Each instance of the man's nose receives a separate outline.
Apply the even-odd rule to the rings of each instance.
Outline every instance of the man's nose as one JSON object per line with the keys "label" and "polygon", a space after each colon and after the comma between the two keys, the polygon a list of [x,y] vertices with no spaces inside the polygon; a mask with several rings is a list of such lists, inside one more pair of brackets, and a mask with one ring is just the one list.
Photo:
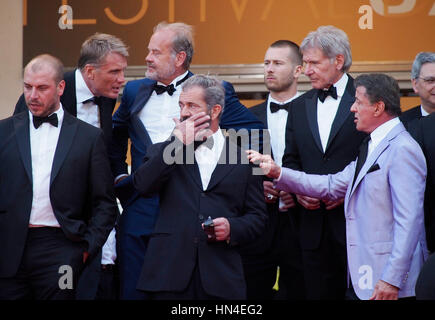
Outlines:
{"label": "man's nose", "polygon": [[38,94],[36,88],[32,88],[31,90],[30,97],[32,99],[34,99],[38,98]]}
{"label": "man's nose", "polygon": [[312,68],[310,64],[306,64],[304,67],[304,74],[308,76],[309,75],[313,73],[313,72]]}
{"label": "man's nose", "polygon": [[191,114],[190,113],[187,107],[185,106],[183,106],[182,108],[181,106],[180,115],[181,118],[190,117]]}
{"label": "man's nose", "polygon": [[118,80],[118,82],[123,84],[125,81],[125,71],[121,71],[119,75],[118,76],[117,82]]}
{"label": "man's nose", "polygon": [[357,111],[355,104],[354,102],[351,106],[350,111],[356,113]]}

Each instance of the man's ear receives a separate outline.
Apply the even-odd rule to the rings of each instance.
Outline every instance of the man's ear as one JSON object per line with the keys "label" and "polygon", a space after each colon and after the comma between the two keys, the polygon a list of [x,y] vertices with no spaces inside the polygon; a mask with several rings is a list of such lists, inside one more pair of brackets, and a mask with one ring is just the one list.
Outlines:
{"label": "man's ear", "polygon": [[376,102],[374,106],[375,108],[374,116],[375,115],[377,117],[383,114],[385,110],[385,103],[383,101],[379,101],[377,102]]}
{"label": "man's ear", "polygon": [[335,63],[337,70],[342,70],[344,64],[345,58],[344,60],[344,55],[340,54],[338,54],[335,59]]}
{"label": "man's ear", "polygon": [[415,93],[418,94],[417,83],[417,79],[411,79],[412,86]]}
{"label": "man's ear", "polygon": [[176,56],[175,64],[177,68],[181,67],[184,63],[187,58],[187,56],[186,52],[182,51],[181,51],[177,53]]}
{"label": "man's ear", "polygon": [[84,72],[83,72],[85,77],[90,80],[94,80],[96,67],[90,64],[86,64],[84,68],[83,67]]}
{"label": "man's ear", "polygon": [[220,115],[222,111],[222,106],[218,104],[217,104],[213,106],[211,110],[211,120],[213,120],[217,118],[219,118]]}
{"label": "man's ear", "polygon": [[298,65],[294,68],[293,72],[293,76],[296,78],[299,78],[301,76],[303,67],[302,65]]}
{"label": "man's ear", "polygon": [[58,93],[59,98],[61,95],[62,97],[66,84],[64,80],[62,80],[58,83],[57,87]]}

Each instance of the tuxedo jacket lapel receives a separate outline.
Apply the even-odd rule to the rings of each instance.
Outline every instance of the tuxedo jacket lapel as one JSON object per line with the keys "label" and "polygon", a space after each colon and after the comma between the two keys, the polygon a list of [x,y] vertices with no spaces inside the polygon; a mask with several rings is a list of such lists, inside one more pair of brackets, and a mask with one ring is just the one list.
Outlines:
{"label": "tuxedo jacket lapel", "polygon": [[132,116],[134,113],[135,115],[139,113],[145,105],[149,99],[153,91],[153,88],[156,83],[156,81],[151,82],[153,83],[147,84],[142,84],[138,91],[135,99],[133,105],[131,112]]}
{"label": "tuxedo jacket lapel", "polygon": [[190,175],[192,178],[192,179],[199,188],[201,191],[203,188],[202,183],[200,175],[199,168],[196,162],[195,160],[193,164],[186,164],[185,166],[186,170]]}
{"label": "tuxedo jacket lapel", "polygon": [[[262,142],[264,147],[265,142],[271,144],[271,140],[270,132],[268,126],[268,120],[267,113],[268,115],[267,108],[267,103],[268,99],[262,103],[252,108],[251,109],[252,113],[262,122],[266,131],[266,134],[263,134],[263,138]],[[273,158],[273,153],[271,147],[270,149],[272,158]],[[263,147],[263,152],[267,152],[266,151]]]}
{"label": "tuxedo jacket lapel", "polygon": [[110,137],[109,133],[111,133],[112,129],[112,114],[114,106],[114,99],[107,98],[103,98],[102,101],[101,106],[98,106],[100,114],[100,126],[103,132],[109,136],[108,138]]}
{"label": "tuxedo jacket lapel", "polygon": [[20,114],[14,118],[14,124],[18,147],[20,152],[24,167],[30,181],[32,182],[31,148],[30,143],[29,117],[28,111]]}
{"label": "tuxedo jacket lapel", "polygon": [[[257,114],[257,116],[259,119],[259,120],[263,122],[265,130],[267,130],[267,136],[265,136],[263,135],[263,143],[265,142],[269,143],[270,145],[270,149],[271,157],[274,158],[271,142],[271,137],[268,125],[268,120],[267,113],[268,115],[267,108],[267,100],[262,104],[262,108],[261,112]],[[269,139],[269,141],[266,140],[266,141],[264,139]],[[263,152],[265,151],[263,147]]]}
{"label": "tuxedo jacket lapel", "polygon": [[60,132],[56,149],[53,161],[50,180],[50,184],[52,184],[58,173],[71,147],[77,128],[77,124],[72,116],[65,112]]}
{"label": "tuxedo jacket lapel", "polygon": [[324,153],[320,138],[317,117],[317,91],[313,91],[313,95],[311,97],[307,97],[305,100],[306,109],[308,122],[311,132],[315,141],[316,145],[322,153]]}
{"label": "tuxedo jacket lapel", "polygon": [[267,129],[268,129],[267,109],[267,100],[260,105],[259,106],[260,109],[259,112],[253,112],[263,124],[266,130]]}
{"label": "tuxedo jacket lapel", "polygon": [[144,108],[150,97],[153,91],[153,87],[156,82],[154,80],[150,85],[142,84],[138,91],[131,110],[131,123],[134,129],[137,133],[137,137],[142,140],[143,144],[146,146],[151,145],[152,143],[151,139],[145,127],[139,117],[139,112]]}
{"label": "tuxedo jacket lapel", "polygon": [[77,100],[76,95],[75,74],[75,70],[74,70],[64,74],[64,79],[66,84],[64,92],[62,96],[61,97],[61,101],[63,109],[70,113],[72,115],[76,117],[77,115]]}
{"label": "tuxedo jacket lapel", "polygon": [[[207,190],[210,190],[222,180],[226,176],[238,165],[241,163],[240,153],[236,144],[230,143],[228,138],[226,138],[224,146],[219,160],[214,171],[213,171]],[[247,159],[246,157],[246,163],[249,163]]]}
{"label": "tuxedo jacket lapel", "polygon": [[335,117],[332,125],[326,149],[327,150],[335,137],[344,123],[348,116],[351,114],[350,109],[351,105],[353,104],[355,100],[353,86],[353,81],[350,75],[347,83],[346,88],[342,97]]}
{"label": "tuxedo jacket lapel", "polygon": [[[381,154],[389,147],[390,141],[403,131],[406,130],[401,123],[395,126],[388,134],[379,144],[368,157],[361,169],[355,181],[351,194],[355,191],[358,185],[362,180],[369,170],[376,162]],[[382,164],[379,165],[382,166]]]}

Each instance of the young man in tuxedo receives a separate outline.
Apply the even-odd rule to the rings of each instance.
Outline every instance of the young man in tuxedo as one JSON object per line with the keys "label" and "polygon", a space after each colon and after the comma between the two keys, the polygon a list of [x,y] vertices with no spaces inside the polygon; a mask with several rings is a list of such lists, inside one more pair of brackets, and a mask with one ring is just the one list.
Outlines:
{"label": "young man in tuxedo", "polygon": [[[247,295],[248,299],[266,300],[275,298],[298,299],[304,299],[304,290],[301,255],[298,234],[298,226],[299,222],[298,211],[294,210],[295,202],[292,195],[274,188],[271,180],[263,180],[264,192],[264,200],[267,205],[269,220],[266,230],[260,238],[241,249],[247,287]],[[271,44],[265,53],[264,62],[264,81],[269,93],[268,99],[259,105],[253,106],[250,110],[262,121],[269,134],[264,136],[264,143],[268,143],[276,162],[281,166],[285,145],[285,134],[289,103],[300,95],[297,89],[297,82],[302,70],[302,57],[297,44],[288,40],[278,40]],[[279,295],[272,289],[276,281],[278,265],[279,267]]]}
{"label": "young man in tuxedo", "polygon": [[[131,142],[131,172],[135,171],[142,162],[148,148],[153,144],[165,141],[170,135],[174,128],[173,117],[179,118],[180,111],[178,102],[183,82],[193,75],[189,70],[194,51],[192,26],[182,23],[159,23],[155,28],[148,45],[149,52],[146,58],[147,69],[145,78],[128,82],[124,90],[120,107],[113,116],[113,143],[110,153],[112,168],[115,178],[115,190],[124,210],[120,220],[119,231],[119,248],[121,287],[121,299],[141,299],[145,298],[142,292],[137,291],[136,287],[146,249],[149,236],[153,229],[159,209],[158,197],[140,197],[133,187],[131,176],[128,175],[128,167],[126,161],[129,138]],[[225,129],[263,129],[262,123],[245,107],[240,103],[231,84],[224,81],[226,107],[220,121],[220,128]]]}
{"label": "young man in tuxedo", "polygon": [[[282,162],[283,166],[316,174],[338,173],[357,156],[358,147],[366,134],[355,130],[354,116],[349,110],[354,101],[355,91],[352,77],[347,74],[352,63],[352,59],[348,37],[343,31],[332,26],[322,26],[307,35],[301,45],[305,75],[310,79],[313,89],[292,101],[289,110],[286,132],[286,146]],[[345,235],[345,224],[343,199],[328,201],[300,195],[295,195],[300,207],[300,242],[302,250],[306,299],[344,299],[347,281]]]}
{"label": "young man in tuxedo", "polygon": [[355,79],[356,93],[356,100],[350,109],[355,115],[356,130],[370,134],[361,145],[357,160],[350,163],[342,171],[335,174],[321,175],[310,174],[278,166],[269,155],[262,155],[254,151],[248,151],[251,162],[260,161],[260,166],[269,177],[274,179],[277,188],[321,199],[327,202],[344,198],[346,222],[346,244],[350,278],[347,295],[349,299],[394,300],[416,295],[414,289],[419,272],[427,255],[423,218],[423,203],[426,174],[426,164],[422,150],[406,130],[398,117],[401,113],[399,87],[394,78],[381,74],[360,75]]}
{"label": "young man in tuxedo", "polygon": [[[264,229],[267,218],[266,210],[262,194],[262,176],[253,174],[253,169],[239,147],[223,135],[219,125],[220,117],[224,111],[225,92],[219,80],[207,76],[197,75],[186,80],[179,98],[180,119],[174,118],[175,127],[171,136],[167,141],[152,145],[149,149],[143,164],[133,173],[133,184],[143,196],[158,193],[160,198],[160,210],[154,230],[150,238],[137,288],[148,292],[152,299],[176,300],[181,299],[234,299],[238,300],[246,298],[246,288],[241,258],[238,250],[239,246],[255,240]],[[204,225],[209,220],[213,225],[214,230],[206,234]]]}
{"label": "young man in tuxedo", "polygon": [[404,125],[410,132],[412,134],[417,125],[418,119],[427,116],[435,111],[435,52],[419,52],[417,55],[413,63],[411,74],[411,79],[414,91],[420,98],[421,102],[420,105],[410,109],[403,113],[400,118]]}
{"label": "young man in tuxedo", "polygon": [[[56,58],[49,55],[41,55],[29,62],[24,71],[24,97],[28,109],[0,122],[1,143],[0,194],[0,238],[2,245],[0,264],[0,299],[74,299],[78,278],[86,262],[97,255],[114,225],[117,213],[117,209],[109,163],[102,132],[65,112],[60,101],[65,88],[62,63]],[[66,269],[68,279],[64,287],[60,278]]]}

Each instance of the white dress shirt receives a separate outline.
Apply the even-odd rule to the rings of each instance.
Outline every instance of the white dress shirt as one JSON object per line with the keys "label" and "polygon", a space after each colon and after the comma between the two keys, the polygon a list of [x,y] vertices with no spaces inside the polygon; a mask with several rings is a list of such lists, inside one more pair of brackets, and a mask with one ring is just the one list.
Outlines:
{"label": "white dress shirt", "polygon": [[45,122],[36,130],[33,124],[33,116],[29,110],[30,143],[32,166],[33,196],[29,223],[30,225],[52,227],[60,227],[60,226],[54,214],[50,199],[50,179],[54,156],[64,116],[62,105],[56,112],[58,119],[58,127],[55,127],[49,123]]}
{"label": "white dress shirt", "polygon": [[387,135],[396,125],[400,123],[400,121],[398,117],[396,117],[384,123],[375,129],[370,135],[370,141],[369,139],[367,158],[373,151],[378,145]]}
{"label": "white dress shirt", "polygon": [[223,147],[224,147],[225,139],[220,128],[212,135],[213,139],[213,146],[210,150],[205,144],[205,143],[200,145],[195,151],[195,158],[197,162],[199,169],[200,174],[203,188],[204,192],[206,190],[210,181],[212,174],[215,169],[221,155]]}
{"label": "white dress shirt", "polygon": [[92,102],[89,102],[83,105],[83,102],[94,97],[93,93],[89,89],[85,82],[81,73],[78,68],[75,72],[76,97],[77,101],[77,118],[94,126],[95,127],[100,128],[100,114],[98,106]]}
{"label": "white dress shirt", "polygon": [[270,107],[270,103],[273,102],[280,105],[285,104],[290,102],[302,94],[298,91],[295,96],[284,102],[279,102],[271,97],[269,94],[267,105],[267,124],[271,139],[271,146],[274,157],[275,162],[280,166],[282,165],[282,158],[284,153],[285,145],[285,135],[287,119],[288,115],[288,111],[281,109],[274,113],[271,112]]}
{"label": "white dress shirt", "polygon": [[317,118],[320,138],[322,143],[323,151],[325,152],[327,145],[333,121],[334,121],[337,111],[346,87],[347,86],[348,78],[347,74],[343,74],[343,75],[334,85],[337,91],[337,99],[334,99],[330,96],[326,97],[323,103],[318,99],[317,104]]}
{"label": "white dress shirt", "polygon": [[429,113],[422,107],[424,106],[420,106],[421,110],[422,117],[425,117],[429,115]]}
{"label": "white dress shirt", "polygon": [[[174,85],[176,90],[171,97],[167,92],[158,95],[154,90],[149,99],[138,115],[145,127],[150,137],[153,144],[162,142],[167,140],[175,127],[174,118],[180,119],[179,97],[181,92],[181,83],[177,88],[176,83],[184,78],[188,74],[188,70],[185,73],[177,77],[170,83]],[[159,86],[164,84],[158,82]]]}

